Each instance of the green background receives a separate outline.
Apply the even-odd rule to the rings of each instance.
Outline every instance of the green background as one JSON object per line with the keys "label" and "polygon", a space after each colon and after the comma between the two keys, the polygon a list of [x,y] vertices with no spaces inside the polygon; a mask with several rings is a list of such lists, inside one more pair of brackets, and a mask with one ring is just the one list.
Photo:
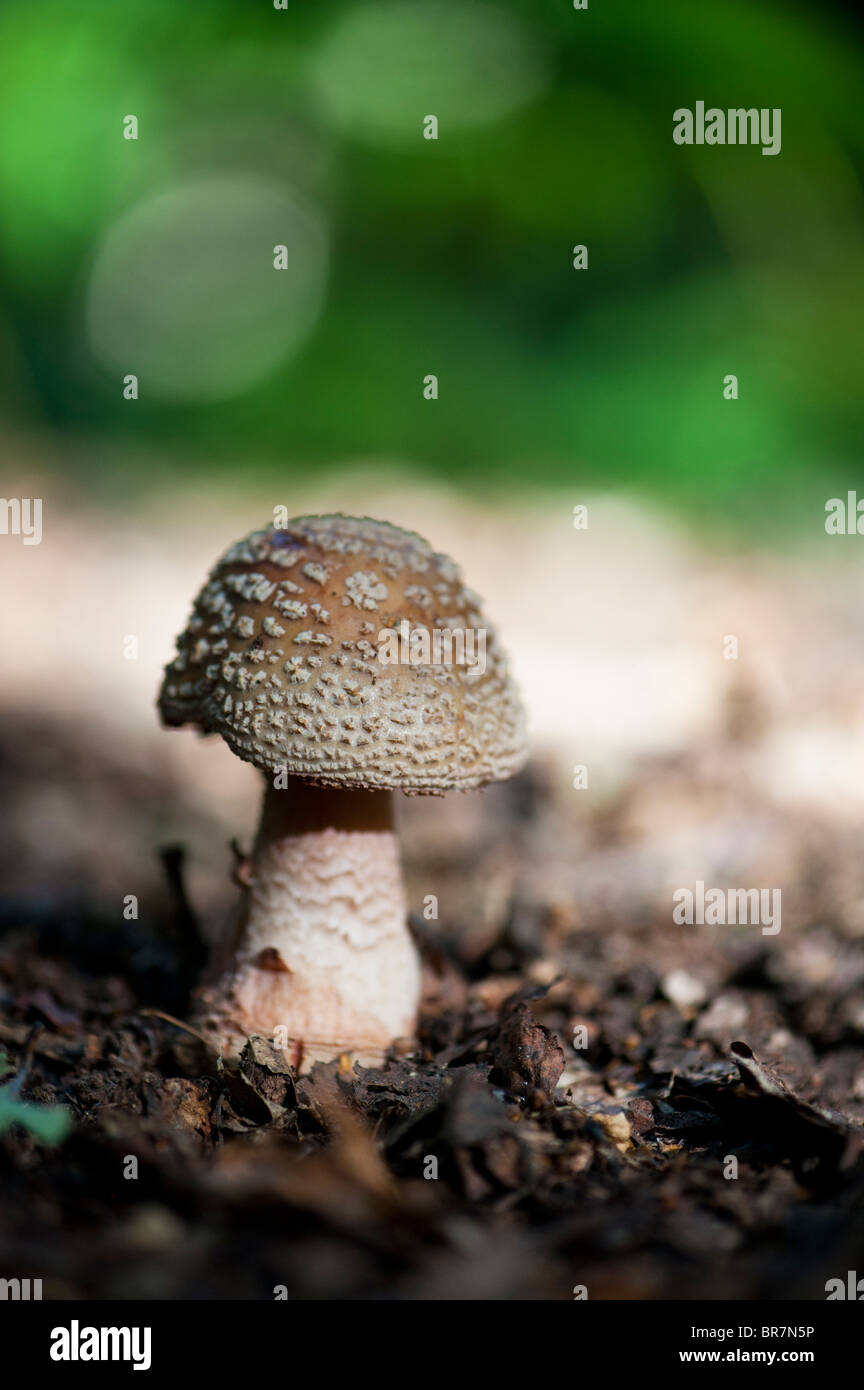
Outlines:
{"label": "green background", "polygon": [[[430,3],[250,3],[44,3],[4,0],[0,22],[0,388],[7,452],[16,435],[49,431],[62,441],[58,465],[95,492],[130,491],[218,477],[234,483],[372,461],[444,477],[473,492],[566,484],[634,489],[706,518],[767,527],[823,512],[825,499],[855,485],[862,437],[864,205],[861,182],[864,68],[858,30],[838,6],[592,0],[586,12],[564,0]],[[320,302],[290,350],[278,351],[295,309],[234,259],[235,237],[211,212],[196,255],[150,257],[151,236],[112,273],[105,245],[122,219],[167,189],[194,191],[209,179],[238,184],[234,212],[242,218],[244,178],[284,191],[311,211],[328,247]],[[672,111],[703,99],[707,105],[782,108],[782,153],[771,159],[752,147],[678,147],[672,141]],[[145,370],[164,333],[167,377],[173,370],[165,324],[176,324],[177,393]],[[114,317],[112,355],[87,324],[95,282]],[[273,226],[261,215],[261,273],[272,278]],[[140,374],[140,400],[122,399],[123,364]],[[430,371],[439,377],[439,400],[424,401],[421,382]],[[590,270],[572,269],[573,244],[588,244]],[[739,375],[740,400],[723,400],[723,376]],[[423,116],[438,116],[439,140],[423,139]],[[301,299],[318,273],[292,270]],[[140,120],[138,141],[121,136],[126,113]],[[196,369],[222,386],[195,393]]]}

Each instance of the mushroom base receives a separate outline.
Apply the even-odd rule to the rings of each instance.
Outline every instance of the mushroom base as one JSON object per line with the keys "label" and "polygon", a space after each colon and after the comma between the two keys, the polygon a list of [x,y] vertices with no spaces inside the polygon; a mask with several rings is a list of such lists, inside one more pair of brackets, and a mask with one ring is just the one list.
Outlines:
{"label": "mushroom base", "polygon": [[378,1065],[391,1042],[413,1035],[420,988],[419,960],[408,930],[399,856],[392,816],[392,794],[385,792],[342,791],[308,786],[292,779],[284,791],[268,788],[237,927],[224,944],[211,981],[199,992],[196,1022],[227,1056],[237,1056],[250,1033],[265,1036],[301,1070],[346,1053],[364,1065]]}

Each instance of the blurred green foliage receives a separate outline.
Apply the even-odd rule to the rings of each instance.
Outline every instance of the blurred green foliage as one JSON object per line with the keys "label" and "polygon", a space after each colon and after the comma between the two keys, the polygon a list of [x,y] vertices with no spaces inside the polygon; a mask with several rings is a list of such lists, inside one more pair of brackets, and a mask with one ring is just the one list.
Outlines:
{"label": "blurred green foliage", "polygon": [[[154,480],[153,457],[196,478],[241,467],[258,476],[373,459],[428,469],[474,489],[550,483],[639,486],[685,505],[731,513],[823,500],[856,480],[862,433],[864,243],[862,59],[858,32],[840,10],[815,4],[622,0],[575,12],[567,0],[374,0],[274,8],[241,0],[118,6],[105,0],[4,0],[0,22],[0,392],[10,432],[48,426],[83,446],[64,451],[66,465],[144,487]],[[207,178],[266,179],[322,216],[330,249],[323,309],[303,342],[251,383],[239,367],[237,389],[210,400],[155,391],[142,372],[138,402],[123,400],[121,359],[136,372],[136,345],[192,276],[188,313],[201,315],[201,354],[257,361],[261,284],[249,301],[226,244],[219,283],[186,262],[171,270],[171,227],[137,282],[134,259],[124,271],[110,353],[88,331],[88,301],[105,240],[125,215],[147,200]],[[672,111],[696,104],[782,108],[782,153],[766,159],[758,147],[678,147],[672,141]],[[262,266],[270,276],[277,230],[261,222]],[[721,381],[731,371],[740,377],[740,400],[724,401]],[[572,269],[573,244],[588,244],[590,270]],[[439,376],[439,400],[422,398],[426,373]],[[140,120],[138,141],[121,138],[128,112]],[[436,114],[439,140],[423,139],[423,117]]]}

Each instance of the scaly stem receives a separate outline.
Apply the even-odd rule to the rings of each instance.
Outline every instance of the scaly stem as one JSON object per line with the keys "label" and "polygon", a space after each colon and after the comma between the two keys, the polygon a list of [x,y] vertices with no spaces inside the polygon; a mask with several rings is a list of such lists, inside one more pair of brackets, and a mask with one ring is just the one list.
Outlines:
{"label": "scaly stem", "polygon": [[199,1019],[228,1055],[238,1052],[250,1032],[264,1035],[308,1066],[346,1052],[365,1065],[377,1065],[392,1040],[413,1034],[419,991],[419,962],[406,925],[406,911],[391,792],[321,789],[291,778],[286,790],[276,790],[268,780],[250,873],[237,931],[223,945],[217,978],[202,992]]}

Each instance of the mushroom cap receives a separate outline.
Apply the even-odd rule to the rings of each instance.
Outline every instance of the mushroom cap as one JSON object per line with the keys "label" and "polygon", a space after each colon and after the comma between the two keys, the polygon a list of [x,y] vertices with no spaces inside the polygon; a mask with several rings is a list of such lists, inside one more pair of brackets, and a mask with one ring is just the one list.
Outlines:
{"label": "mushroom cap", "polygon": [[205,733],[219,733],[237,755],[265,771],[280,771],[320,785],[426,793],[472,788],[513,775],[527,757],[523,710],[503,652],[480,609],[480,600],[463,584],[458,567],[419,536],[379,521],[331,515],[300,518],[252,533],[226,551],[196,599],[189,623],[177,642],[178,654],[166,669],[158,703],[165,726],[196,725]]}

